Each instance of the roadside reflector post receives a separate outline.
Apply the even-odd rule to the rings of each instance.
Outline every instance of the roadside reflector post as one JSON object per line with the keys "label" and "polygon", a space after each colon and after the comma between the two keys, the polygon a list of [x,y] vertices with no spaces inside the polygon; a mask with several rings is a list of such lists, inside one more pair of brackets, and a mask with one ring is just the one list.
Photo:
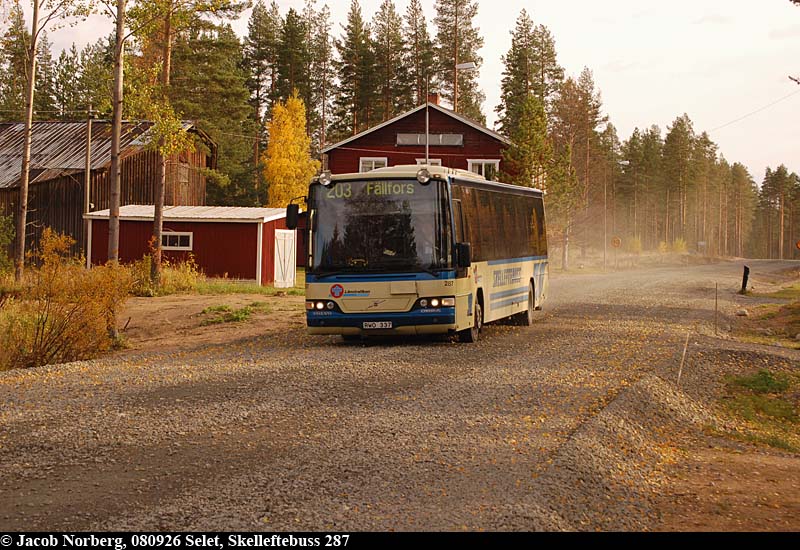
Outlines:
{"label": "roadside reflector post", "polygon": [[744,266],[742,285],[740,292],[741,295],[745,295],[747,291],[747,286],[749,278],[750,273],[750,269],[748,266]]}
{"label": "roadside reflector post", "polygon": [[677,380],[676,387],[680,386],[681,379],[687,352],[688,348],[689,339],[692,331],[688,331],[683,352],[679,369]]}

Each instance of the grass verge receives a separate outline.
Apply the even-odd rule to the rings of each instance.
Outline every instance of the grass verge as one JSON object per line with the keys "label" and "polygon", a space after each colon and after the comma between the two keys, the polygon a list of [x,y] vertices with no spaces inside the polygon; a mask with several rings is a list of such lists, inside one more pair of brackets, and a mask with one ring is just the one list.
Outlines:
{"label": "grass verge", "polygon": [[723,433],[739,440],[769,446],[800,454],[800,382],[800,374],[763,370],[744,376],[726,378],[725,393],[721,401],[722,412],[729,418],[735,421],[736,427]]}
{"label": "grass verge", "polygon": [[271,305],[265,302],[254,302],[241,308],[234,309],[229,306],[225,305],[209,307],[203,310],[200,314],[210,316],[200,322],[201,326],[206,326],[229,323],[243,322],[249,320],[254,313],[271,313]]}

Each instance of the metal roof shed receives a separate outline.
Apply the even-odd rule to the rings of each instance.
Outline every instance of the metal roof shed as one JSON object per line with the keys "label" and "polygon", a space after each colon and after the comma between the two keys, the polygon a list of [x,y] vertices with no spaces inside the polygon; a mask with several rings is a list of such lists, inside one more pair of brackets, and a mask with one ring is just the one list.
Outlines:
{"label": "metal roof shed", "polygon": [[[163,240],[164,258],[171,262],[181,262],[192,258],[206,276],[221,277],[283,287],[295,286],[296,232],[286,229],[284,209],[266,208],[195,206],[164,207]],[[138,260],[150,253],[154,205],[128,205],[120,208],[120,262],[128,263]],[[109,209],[84,215],[90,224],[87,260],[87,266],[103,264],[107,261]]]}

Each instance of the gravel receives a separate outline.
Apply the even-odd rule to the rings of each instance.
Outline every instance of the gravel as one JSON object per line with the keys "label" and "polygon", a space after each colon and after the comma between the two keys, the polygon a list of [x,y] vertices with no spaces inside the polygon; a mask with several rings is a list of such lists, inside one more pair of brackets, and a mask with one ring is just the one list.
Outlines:
{"label": "gravel", "polygon": [[[134,354],[33,370],[0,373],[0,449],[4,466],[0,472],[0,530],[101,529],[282,530],[645,530],[657,517],[656,497],[666,481],[664,465],[675,459],[674,434],[704,426],[714,418],[711,406],[721,366],[733,371],[776,356],[705,336],[713,332],[714,282],[721,282],[722,320],[730,319],[740,307],[734,294],[741,266],[734,263],[713,266],[651,269],[619,275],[572,275],[553,278],[547,311],[533,327],[489,326],[477,346],[417,340],[345,345],[332,338],[311,338],[296,329],[231,344],[174,352]],[[693,334],[680,389],[674,385],[687,331]],[[775,349],[781,362],[796,365],[797,352]],[[782,267],[778,262],[751,262],[754,272]]]}

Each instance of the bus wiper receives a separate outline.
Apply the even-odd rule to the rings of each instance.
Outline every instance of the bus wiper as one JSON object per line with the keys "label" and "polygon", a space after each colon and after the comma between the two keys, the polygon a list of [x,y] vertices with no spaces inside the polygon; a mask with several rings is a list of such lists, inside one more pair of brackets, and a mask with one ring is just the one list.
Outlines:
{"label": "bus wiper", "polygon": [[419,265],[410,267],[415,271],[419,271],[424,272],[436,278],[440,277],[442,271],[446,271],[446,268],[440,268],[432,269],[423,267]]}
{"label": "bus wiper", "polygon": [[320,280],[344,274],[345,273],[340,271],[338,272],[334,272],[318,274],[310,274],[312,275],[318,280]]}

